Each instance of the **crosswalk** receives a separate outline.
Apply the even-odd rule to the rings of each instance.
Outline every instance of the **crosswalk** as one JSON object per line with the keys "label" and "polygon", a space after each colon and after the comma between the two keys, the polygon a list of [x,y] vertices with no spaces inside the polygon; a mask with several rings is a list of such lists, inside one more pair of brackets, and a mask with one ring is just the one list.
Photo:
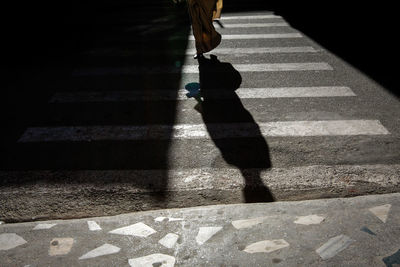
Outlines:
{"label": "crosswalk", "polygon": [[[176,141],[181,143],[180,151],[184,151],[184,145],[192,140],[202,140],[209,146],[217,139],[227,140],[259,138],[261,133],[262,138],[281,138],[279,145],[284,146],[285,140],[295,137],[300,143],[303,138],[317,138],[374,137],[391,136],[383,123],[374,117],[358,117],[354,115],[327,118],[325,114],[316,120],[290,120],[268,121],[268,116],[253,122],[237,121],[233,118],[226,122],[226,116],[220,121],[206,121],[199,123],[202,118],[200,113],[193,110],[197,102],[183,87],[172,90],[165,88],[122,90],[114,89],[97,91],[89,86],[82,90],[60,91],[55,93],[48,102],[53,107],[71,107],[71,110],[88,105],[99,104],[104,105],[128,103],[138,107],[143,104],[145,108],[133,112],[143,112],[143,120],[139,123],[126,119],[127,124],[106,123],[110,121],[105,116],[103,124],[93,125],[82,125],[79,110],[72,120],[72,125],[61,125],[64,121],[60,118],[58,125],[32,125],[21,136],[18,142],[22,144],[42,143],[124,141]],[[280,118],[285,118],[285,111],[294,102],[278,102],[283,100],[300,101],[305,104],[294,114],[287,114],[286,118],[292,118],[299,114],[314,114],[313,118],[318,117],[316,109],[308,111],[306,99],[311,102],[320,100],[322,114],[326,104],[344,103],[349,104],[359,98],[352,87],[345,82],[335,79],[335,84],[329,84],[328,80],[319,80],[326,71],[334,77],[336,70],[325,51],[307,39],[304,35],[291,28],[282,17],[267,13],[256,15],[224,15],[220,21],[223,27],[217,27],[222,34],[223,41],[220,46],[210,53],[217,55],[221,61],[228,61],[234,58],[233,67],[243,75],[243,85],[253,83],[253,87],[239,87],[234,94],[248,105],[255,105],[251,112],[269,112],[257,110],[256,106],[271,107],[275,104],[282,105]],[[199,68],[197,62],[187,58],[183,65],[154,65],[137,62],[128,66],[101,66],[76,68],[72,73],[72,78],[123,77],[134,75],[154,75],[153,81],[159,75],[179,75],[185,81],[199,82]],[[167,51],[158,51],[151,48],[139,50],[107,50],[90,51],[84,55],[90,57],[102,56],[115,57],[166,54],[172,57],[182,52],[184,57],[194,53],[193,36],[182,36],[178,35],[167,40],[186,39],[190,44],[184,49],[169,47]],[[180,123],[162,122],[155,124],[146,120],[146,116],[154,119],[158,111],[145,109],[151,103],[158,102],[161,107],[169,103],[173,106],[171,114],[177,118],[186,113],[187,119],[196,118],[191,122]],[[311,82],[316,81],[313,86],[301,83],[301,79],[292,78],[297,81],[288,85],[287,79],[275,80],[277,87],[265,86],[271,72],[278,72],[284,76],[299,75]],[[221,106],[232,97],[232,93],[215,92],[215,98],[221,100]],[[221,151],[210,149],[208,158],[216,158]],[[256,33],[237,33],[243,29],[259,31]],[[194,162],[197,156],[196,150],[188,154]],[[268,61],[266,55],[275,55],[274,62]],[[294,57],[290,62],[286,62],[289,54]],[[247,40],[250,45],[239,47]],[[175,155],[169,155],[169,161],[174,160]],[[295,39],[288,46],[287,39]],[[271,39],[279,45],[271,45]],[[251,59],[257,59],[257,63],[252,63]],[[210,162],[198,164],[202,167]],[[151,147],[147,151],[151,156]],[[232,46],[235,41],[238,45]],[[140,151],[145,151],[142,146]],[[145,79],[139,82],[149,81]],[[251,114],[258,118],[257,114]]]}

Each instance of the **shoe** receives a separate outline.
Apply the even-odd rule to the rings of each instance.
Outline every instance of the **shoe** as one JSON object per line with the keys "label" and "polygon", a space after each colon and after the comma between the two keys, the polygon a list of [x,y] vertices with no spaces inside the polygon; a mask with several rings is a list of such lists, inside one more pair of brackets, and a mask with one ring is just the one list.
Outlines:
{"label": "shoe", "polygon": [[193,57],[194,59],[198,59],[199,58],[204,57],[202,53],[198,54],[196,53]]}

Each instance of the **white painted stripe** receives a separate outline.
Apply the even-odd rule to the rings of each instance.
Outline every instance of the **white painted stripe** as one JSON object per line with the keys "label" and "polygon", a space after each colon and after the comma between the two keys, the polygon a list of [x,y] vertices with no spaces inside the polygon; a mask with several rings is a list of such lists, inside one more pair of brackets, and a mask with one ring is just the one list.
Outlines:
{"label": "white painted stripe", "polygon": [[[280,63],[258,64],[237,64],[233,66],[237,71],[242,72],[267,72],[288,71],[303,71],[326,70],[334,70],[328,63],[322,62],[308,62],[306,63]],[[184,65],[182,69],[182,73],[199,73],[199,65]]]}
{"label": "white painted stripe", "polygon": [[[50,103],[74,103],[97,102],[119,102],[142,101],[157,101],[190,100],[194,100],[194,97],[189,98],[188,94],[189,92],[185,89],[181,89],[177,91],[167,90],[137,91],[122,91],[100,92],[63,92],[57,93],[51,98]],[[348,87],[332,86],[327,86],[325,87],[293,87],[271,88],[240,88],[235,91],[238,96],[243,99],[257,98],[261,99],[270,98],[289,98],[312,97],[345,97],[356,96],[354,92]],[[216,90],[212,97],[223,99],[229,98],[233,93]]]}
{"label": "white painted stripe", "polygon": [[[73,71],[73,76],[92,76],[115,75],[151,74],[174,74],[180,73],[191,74],[195,74],[199,73],[199,65],[185,65],[181,68],[164,66],[156,67],[139,67],[141,66],[125,68],[99,68],[81,69]],[[235,64],[233,67],[240,72],[266,72],[289,71],[303,71],[326,70],[334,70],[328,63],[322,62],[306,62],[304,63],[280,63],[258,64]]]}
{"label": "white painted stripe", "polygon": [[[211,53],[220,54],[261,54],[268,53],[266,54],[275,53],[313,53],[318,52],[317,50],[312,47],[308,46],[305,46],[301,47],[271,47],[249,48],[218,48],[214,49]],[[191,49],[187,50],[186,54],[192,55],[197,51],[194,49]]]}
{"label": "white painted stripe", "polygon": [[[299,47],[257,47],[249,48],[245,47],[239,48],[217,48],[213,50],[209,53],[218,54],[261,54],[284,53],[315,53],[321,50],[317,50],[310,46],[301,46]],[[185,51],[177,49],[167,50],[147,50],[143,51],[139,50],[134,50],[118,51],[108,50],[88,51],[83,54],[92,55],[103,54],[105,55],[120,56],[132,56],[140,54],[158,55],[163,54],[163,55],[167,54],[182,55],[183,53],[187,55],[193,56],[197,51],[193,48],[192,48]]]}
{"label": "white painted stripe", "polygon": [[259,28],[278,27],[285,27],[290,25],[285,22],[276,22],[274,23],[249,23],[235,24],[226,24],[222,23],[223,27],[222,27],[218,24],[214,24],[215,28],[223,29],[224,28]]}
{"label": "white painted stripe", "polygon": [[[222,35],[222,39],[225,40],[237,40],[256,39],[276,39],[297,38],[302,38],[303,36],[299,33],[273,33],[269,34],[226,34]],[[189,36],[188,39],[190,41],[195,41],[194,36]],[[172,39],[180,39],[183,37],[179,36],[175,36],[177,37],[172,37]]]}
{"label": "white painted stripe", "polygon": [[283,17],[271,14],[266,14],[268,15],[254,15],[236,16],[232,16],[226,15],[228,16],[222,15],[221,17],[221,21],[228,20],[232,20],[249,19],[270,19],[281,18]]}
{"label": "white painted stripe", "polygon": [[291,121],[258,123],[259,130],[255,124],[249,123],[210,124],[206,126],[202,124],[160,125],[142,126],[88,126],[66,127],[38,127],[28,128],[19,140],[19,142],[44,142],[67,141],[91,141],[114,140],[149,140],[188,139],[196,139],[211,138],[208,131],[212,131],[213,138],[231,138],[254,137],[261,133],[264,136],[338,136],[342,135],[346,136],[357,135],[386,135],[390,133],[385,128],[378,120],[338,120],[336,121]]}

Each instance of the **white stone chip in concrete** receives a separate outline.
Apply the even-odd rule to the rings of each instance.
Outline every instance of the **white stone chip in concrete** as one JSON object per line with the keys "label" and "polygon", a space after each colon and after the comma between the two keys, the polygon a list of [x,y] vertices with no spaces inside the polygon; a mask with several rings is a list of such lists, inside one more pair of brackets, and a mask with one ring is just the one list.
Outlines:
{"label": "white stone chip in concrete", "polygon": [[167,218],[165,217],[158,217],[153,220],[156,222],[161,222],[165,220]]}
{"label": "white stone chip in concrete", "polygon": [[129,259],[129,265],[132,267],[152,267],[156,266],[161,267],[173,267],[175,264],[175,258],[171,256],[163,254],[154,254],[142,257],[133,259]]}
{"label": "white stone chip in concrete", "polygon": [[34,227],[33,230],[42,230],[49,229],[55,226],[56,225],[58,224],[51,224],[41,223],[43,224],[39,224]]}
{"label": "white stone chip in concrete", "polygon": [[297,224],[308,225],[319,224],[326,219],[324,217],[317,215],[309,215],[307,216],[301,216],[297,217],[297,219],[293,222]]}
{"label": "white stone chip in concrete", "polygon": [[289,247],[289,243],[288,243],[283,239],[279,239],[277,240],[267,240],[261,241],[248,245],[244,250],[245,252],[250,253],[268,253],[287,247]]}
{"label": "white stone chip in concrete", "polygon": [[158,217],[153,220],[156,222],[162,222],[166,219],[168,219],[169,222],[179,221],[183,221],[183,218],[174,218],[162,217]]}
{"label": "white stone chip in concrete", "polygon": [[52,256],[64,255],[68,254],[71,250],[74,242],[74,239],[72,238],[55,238],[50,242],[49,255]]}
{"label": "white stone chip in concrete", "polygon": [[371,212],[376,216],[384,223],[386,223],[391,206],[391,204],[386,204],[384,205],[383,205],[375,207],[369,209],[370,211]]}
{"label": "white stone chip in concrete", "polygon": [[333,257],[340,252],[347,248],[350,244],[354,242],[351,238],[345,235],[340,235],[329,239],[326,243],[316,250],[316,251],[320,256],[323,260],[325,260]]}
{"label": "white stone chip in concrete", "polygon": [[169,222],[179,221],[183,221],[183,218],[168,218],[169,220]]}
{"label": "white stone chip in concrete", "polygon": [[15,233],[2,233],[4,234],[0,234],[0,251],[3,250],[7,250],[12,249],[19,246],[24,244],[28,242]]}
{"label": "white stone chip in concrete", "polygon": [[113,254],[118,253],[121,249],[118,247],[114,246],[110,244],[105,244],[95,249],[90,251],[79,258],[80,260],[98,257],[101,256]]}
{"label": "white stone chip in concrete", "polygon": [[174,247],[176,243],[179,238],[179,235],[173,233],[169,233],[160,240],[159,241],[160,244],[168,248],[170,248]]}
{"label": "white stone chip in concrete", "polygon": [[103,229],[94,221],[89,221],[87,222],[88,224],[89,230],[92,231],[99,231]]}
{"label": "white stone chip in concrete", "polygon": [[203,244],[218,232],[223,228],[221,227],[200,227],[199,230],[198,234],[196,237],[196,242],[201,245]]}
{"label": "white stone chip in concrete", "polygon": [[152,234],[156,233],[156,231],[150,227],[145,224],[141,222],[129,226],[116,229],[109,232],[109,233],[113,234],[126,235],[131,235],[141,237],[147,237],[151,235]]}
{"label": "white stone chip in concrete", "polygon": [[247,228],[263,223],[267,218],[271,218],[270,216],[266,216],[264,217],[260,217],[248,219],[240,220],[233,221],[232,224],[236,229],[240,229]]}

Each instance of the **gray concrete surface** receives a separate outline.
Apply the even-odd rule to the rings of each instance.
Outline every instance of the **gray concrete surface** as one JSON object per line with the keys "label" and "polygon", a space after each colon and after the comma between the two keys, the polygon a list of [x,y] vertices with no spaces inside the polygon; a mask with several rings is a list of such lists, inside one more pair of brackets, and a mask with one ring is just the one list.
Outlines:
{"label": "gray concrete surface", "polygon": [[175,266],[397,266],[400,262],[400,193],[394,194],[362,196],[358,197],[303,201],[207,206],[195,208],[171,209],[132,213],[109,217],[88,218],[75,220],[60,220],[0,225],[0,266]]}

